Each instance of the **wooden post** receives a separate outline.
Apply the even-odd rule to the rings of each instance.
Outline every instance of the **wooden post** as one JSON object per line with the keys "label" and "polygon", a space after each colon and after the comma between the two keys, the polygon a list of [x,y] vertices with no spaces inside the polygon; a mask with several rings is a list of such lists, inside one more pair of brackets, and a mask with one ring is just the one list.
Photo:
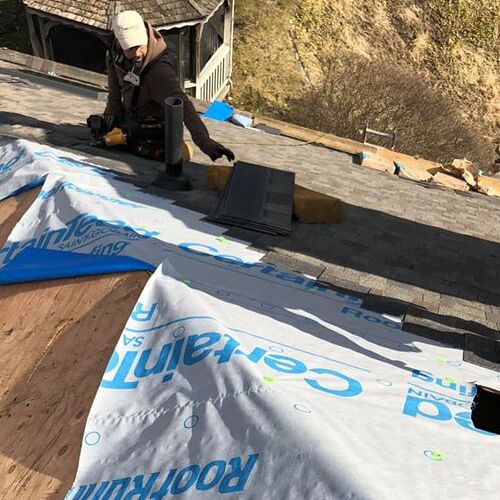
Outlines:
{"label": "wooden post", "polygon": [[48,54],[48,50],[49,52],[47,40],[45,34],[45,25],[47,21],[42,18],[42,17],[38,16],[38,19],[40,30],[43,53],[42,57],[45,59],[49,58]]}
{"label": "wooden post", "polygon": [[107,15],[107,30],[112,30],[114,18],[117,15],[121,12],[121,2],[119,1],[110,1],[108,6]]}
{"label": "wooden post", "polygon": [[196,85],[196,90],[195,94],[197,98],[200,98],[199,78],[201,71],[201,47],[202,23],[196,25],[195,30],[195,49],[194,53],[195,63],[195,70],[194,81]]}
{"label": "wooden post", "polygon": [[33,52],[36,57],[43,57],[43,48],[40,39],[37,34],[35,26],[34,15],[26,13],[29,31],[30,40]]}
{"label": "wooden post", "polygon": [[183,90],[184,90],[185,82],[184,60],[185,48],[183,33],[183,29],[180,29],[177,35],[178,39],[178,52],[177,56],[178,60],[178,75],[179,81]]}
{"label": "wooden post", "polygon": [[230,52],[229,60],[230,62],[228,78],[231,79],[233,66],[233,58],[234,36],[234,26],[235,8],[235,4],[234,0],[229,0],[230,9],[230,35],[229,33],[230,39]]}
{"label": "wooden post", "polygon": [[39,16],[40,25],[40,29],[44,54],[44,58],[50,60],[54,59],[52,43],[49,39],[50,30],[54,27],[60,23],[50,20],[44,20]]}

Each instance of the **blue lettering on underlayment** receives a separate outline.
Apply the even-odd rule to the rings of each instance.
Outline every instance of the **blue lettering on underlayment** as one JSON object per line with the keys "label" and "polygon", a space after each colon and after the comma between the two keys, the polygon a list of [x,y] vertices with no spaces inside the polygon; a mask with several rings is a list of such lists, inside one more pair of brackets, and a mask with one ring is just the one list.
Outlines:
{"label": "blue lettering on underlayment", "polygon": [[[0,164],[0,181],[4,177],[10,174],[22,165],[22,161],[25,155],[25,151],[21,150],[16,156],[9,160]],[[0,156],[3,156],[3,152]]]}
{"label": "blue lettering on underlayment", "polygon": [[74,191],[80,194],[88,196],[92,196],[107,202],[130,208],[144,208],[144,206],[118,198],[114,198],[85,188],[82,188],[71,182],[63,182],[57,184],[52,188],[46,191],[44,189],[40,192],[38,197],[43,200],[51,198],[61,191],[66,190]]}
{"label": "blue lettering on underlayment", "polygon": [[[156,231],[150,231],[144,228],[130,227],[124,221],[116,220],[102,220],[92,215],[84,213],[67,222],[64,228],[52,230],[46,230],[41,236],[22,242],[8,242],[0,251],[0,265],[4,265],[10,262],[25,248],[33,248],[66,251],[74,251],[84,248],[88,248],[90,253],[96,255],[119,255],[130,242],[147,240],[161,234]],[[113,242],[112,246],[104,245],[91,246],[100,240],[109,236],[121,240]]]}
{"label": "blue lettering on underlayment", "polygon": [[[193,321],[211,321],[218,327],[218,322],[208,317],[192,317],[172,322],[168,326],[173,329],[171,341],[146,349],[142,347],[148,329],[142,330],[143,335],[137,336],[141,331],[126,328],[122,338],[124,348],[114,352],[106,368],[101,384],[101,388],[112,390],[136,390],[147,379],[154,378],[161,384],[168,384],[180,369],[187,370],[201,362],[210,362],[215,369],[233,361],[264,365],[274,371],[288,375],[298,376],[308,388],[333,396],[347,398],[358,396],[363,391],[360,381],[338,370],[324,368],[308,367],[302,360],[276,353],[262,347],[256,347],[246,353],[240,342],[230,334],[220,332],[215,330],[184,336],[187,324]],[[142,304],[132,314],[132,318],[139,317],[139,321],[146,321],[155,308],[148,309]],[[331,361],[347,367],[369,373],[369,371],[322,355],[316,355],[320,359]],[[182,337],[176,339],[175,331],[182,329]],[[295,348],[298,353],[315,355]],[[140,346],[140,350],[132,349]],[[246,332],[237,331],[242,334]]]}
{"label": "blue lettering on underlayment", "polygon": [[253,454],[245,457],[236,456],[226,461],[222,459],[214,460],[205,464],[194,464],[183,467],[176,467],[166,471],[143,473],[138,475],[105,480],[100,482],[71,487],[64,500],[105,499],[143,499],[160,500],[170,496],[174,496],[189,492],[201,496],[208,491],[216,492],[224,495],[244,492],[260,455]]}
{"label": "blue lettering on underlayment", "polygon": [[[344,368],[335,369],[310,367],[304,361],[288,355],[278,354],[267,347],[270,339],[222,325],[213,318],[204,316],[183,318],[164,324],[147,328],[145,323],[154,324],[154,318],[159,312],[157,303],[147,305],[139,302],[132,313],[122,338],[126,350],[114,351],[101,382],[101,388],[113,390],[137,390],[145,380],[154,377],[162,384],[167,384],[173,379],[177,371],[183,369],[183,374],[193,366],[201,362],[212,363],[213,369],[234,361],[264,366],[288,376],[297,376],[311,389],[332,396],[348,398],[360,395],[363,391],[360,381],[346,373]],[[414,369],[402,413],[408,417],[429,419],[439,422],[452,421],[462,428],[489,436],[493,434],[476,429],[471,422],[470,409],[475,392],[475,387],[457,383],[453,377],[436,377],[429,372]],[[142,346],[148,336],[168,329],[172,329],[171,341],[148,349]],[[308,352],[292,346],[274,342],[298,353],[308,354],[353,369],[370,373],[370,371],[329,357]],[[258,346],[251,349],[244,349],[241,343],[228,331],[267,341],[265,347]],[[213,322],[215,329],[186,336],[187,325],[198,321]]]}
{"label": "blue lettering on underlayment", "polygon": [[436,377],[430,372],[419,370],[413,370],[412,375],[403,409],[403,414],[416,419],[431,420],[437,422],[453,423],[465,429],[487,436],[499,436],[488,432],[475,428],[471,419],[471,407],[476,390],[474,385],[467,386],[463,384],[458,384],[455,379],[447,377]]}
{"label": "blue lettering on underlayment", "polygon": [[[107,177],[107,176],[114,177],[114,175],[94,165],[66,157],[59,156],[52,152],[44,151],[37,151],[32,154],[35,159],[47,159],[55,161],[62,166],[76,168],[84,168],[94,173]],[[0,179],[11,173],[23,165],[22,161],[26,155],[26,149],[24,148],[18,152],[18,154],[9,160],[4,162],[0,162]],[[6,152],[5,147],[0,150],[0,157],[4,156]]]}
{"label": "blue lettering on underlayment", "polygon": [[[215,261],[231,265],[240,270],[257,270],[261,276],[276,280],[293,285],[297,285],[304,288],[305,290],[317,292],[321,295],[327,295],[332,291],[324,287],[318,286],[316,278],[315,280],[293,272],[285,272],[272,265],[265,263],[252,261],[248,262],[236,256],[221,253],[217,248],[209,245],[193,242],[184,242],[179,245],[180,249],[192,255],[211,258]],[[333,293],[338,297],[343,299],[350,304],[361,304],[362,299],[338,291]]]}
{"label": "blue lettering on underlayment", "polygon": [[53,152],[47,151],[38,151],[33,153],[33,156],[38,159],[38,158],[47,159],[54,161],[60,165],[66,167],[87,169],[88,171],[103,177],[116,178],[115,174],[101,167],[82,161],[63,156],[59,156]]}
{"label": "blue lettering on underlayment", "polygon": [[[239,271],[250,270],[258,271],[260,277],[274,280],[291,285],[295,285],[306,291],[313,291],[318,294],[352,306],[360,306],[362,302],[362,298],[349,295],[339,291],[335,291],[318,285],[317,280],[309,278],[294,272],[283,272],[274,266],[266,263],[258,262],[247,262],[239,257],[220,253],[218,249],[209,245],[192,242],[180,243],[179,248],[184,251],[195,256],[207,257],[219,262],[229,264]],[[401,330],[401,323],[389,320],[379,315],[369,314],[354,307],[344,307],[341,311],[342,314],[351,315],[368,323],[376,324],[380,324],[392,330]]]}
{"label": "blue lettering on underlayment", "polygon": [[53,160],[60,164],[64,166],[79,168],[98,168],[94,165],[77,160],[67,157],[60,156],[50,151],[37,151],[32,154],[36,158],[40,158]]}

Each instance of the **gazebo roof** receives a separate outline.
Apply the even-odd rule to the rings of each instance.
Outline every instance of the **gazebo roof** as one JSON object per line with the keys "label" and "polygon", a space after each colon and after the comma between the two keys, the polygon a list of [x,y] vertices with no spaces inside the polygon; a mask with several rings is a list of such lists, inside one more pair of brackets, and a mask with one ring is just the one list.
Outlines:
{"label": "gazebo roof", "polygon": [[204,19],[212,14],[221,4],[223,0],[142,0],[114,2],[103,0],[94,0],[90,2],[86,0],[23,0],[24,5],[31,9],[63,18],[100,29],[108,29],[108,16],[112,11],[136,10],[148,21],[154,26],[162,26]]}

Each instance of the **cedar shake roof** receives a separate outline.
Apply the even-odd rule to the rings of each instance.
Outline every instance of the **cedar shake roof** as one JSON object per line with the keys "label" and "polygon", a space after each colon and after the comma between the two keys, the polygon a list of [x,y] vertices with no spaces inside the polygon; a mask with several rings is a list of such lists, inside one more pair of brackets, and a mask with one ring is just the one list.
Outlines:
{"label": "cedar shake roof", "polygon": [[[129,10],[136,10],[149,22],[154,26],[166,25],[189,21],[201,20],[211,15],[223,1],[221,0],[124,0],[119,3],[120,11]],[[113,9],[113,4],[118,2],[112,2],[104,0],[94,0],[90,2],[86,0],[23,0],[24,5],[31,9],[46,13],[105,30],[108,24],[108,12]]]}

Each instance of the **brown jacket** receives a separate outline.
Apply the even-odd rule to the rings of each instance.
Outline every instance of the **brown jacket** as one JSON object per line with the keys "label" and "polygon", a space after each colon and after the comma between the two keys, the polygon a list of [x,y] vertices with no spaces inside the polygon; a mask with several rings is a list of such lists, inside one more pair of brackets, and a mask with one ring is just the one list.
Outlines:
{"label": "brown jacket", "polygon": [[[166,44],[159,32],[146,22],[149,38],[147,54],[139,74],[139,77],[148,65],[154,62],[154,66],[146,73],[140,84],[141,88],[135,114],[135,118],[155,117],[162,120],[164,115],[163,101],[168,97],[178,97],[184,101],[184,122],[190,133],[195,144],[209,157],[217,143],[210,139],[208,131],[198,115],[193,105],[181,88],[171,59],[166,53]],[[104,114],[115,116],[121,120],[131,115],[134,90],[134,85],[123,80],[128,71],[124,67],[124,56],[117,40],[113,39],[107,55],[107,67],[109,94],[106,108]]]}

